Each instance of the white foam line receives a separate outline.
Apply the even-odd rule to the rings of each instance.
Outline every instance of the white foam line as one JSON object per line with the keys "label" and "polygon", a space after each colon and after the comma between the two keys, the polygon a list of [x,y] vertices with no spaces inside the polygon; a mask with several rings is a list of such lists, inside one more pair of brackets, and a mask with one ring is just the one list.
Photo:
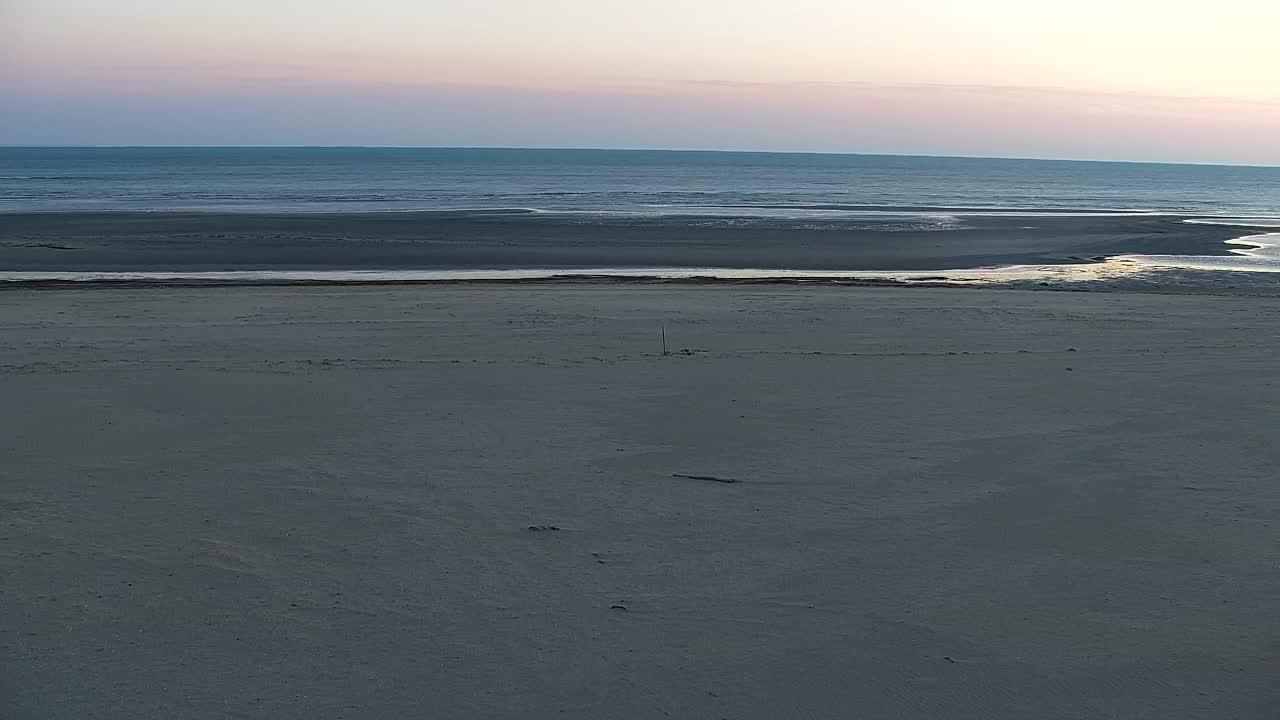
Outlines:
{"label": "white foam line", "polygon": [[1241,217],[1231,217],[1227,218],[1192,218],[1182,221],[1188,224],[1248,228],[1280,228],[1280,218],[1266,217],[1249,218]]}

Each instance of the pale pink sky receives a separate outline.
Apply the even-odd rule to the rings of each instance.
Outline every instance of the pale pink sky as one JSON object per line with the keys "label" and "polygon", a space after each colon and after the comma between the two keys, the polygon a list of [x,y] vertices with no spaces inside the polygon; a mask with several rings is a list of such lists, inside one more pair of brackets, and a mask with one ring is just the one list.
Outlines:
{"label": "pale pink sky", "polygon": [[103,144],[368,144],[714,148],[1060,157],[1280,164],[1279,4],[1266,0],[1218,0],[1212,4],[1121,0],[1042,3],[1008,0],[727,0],[623,2],[607,0],[332,1],[0,0],[0,87],[8,107],[0,116],[0,143]]}

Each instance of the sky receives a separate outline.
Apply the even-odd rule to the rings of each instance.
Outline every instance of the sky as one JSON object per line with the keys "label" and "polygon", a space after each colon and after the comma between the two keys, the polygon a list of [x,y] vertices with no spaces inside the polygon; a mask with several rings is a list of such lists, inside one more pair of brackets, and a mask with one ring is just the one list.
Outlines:
{"label": "sky", "polygon": [[166,145],[391,145],[668,148],[890,153],[1280,164],[1280,1],[1258,0],[464,0],[0,0],[0,143]]}

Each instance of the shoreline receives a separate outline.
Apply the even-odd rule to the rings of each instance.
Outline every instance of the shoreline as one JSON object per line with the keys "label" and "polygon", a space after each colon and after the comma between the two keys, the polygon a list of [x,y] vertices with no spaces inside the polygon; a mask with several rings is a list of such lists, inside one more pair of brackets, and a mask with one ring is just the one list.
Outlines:
{"label": "shoreline", "polygon": [[1241,237],[1240,228],[1185,221],[1214,218],[1190,214],[968,213],[906,209],[885,215],[817,218],[705,214],[648,216],[548,213],[516,214],[496,211],[267,214],[139,212],[0,213],[0,268],[10,272],[75,273],[102,272],[151,273],[377,271],[472,271],[493,269],[547,272],[732,269],[747,268],[793,275],[798,268],[815,273],[939,274],[1001,267],[1087,265],[1126,255],[1231,256],[1227,241]]}
{"label": "shoreline", "polygon": [[201,288],[269,288],[276,287],[323,288],[358,287],[381,288],[410,287],[461,287],[580,286],[621,287],[653,285],[682,287],[715,286],[737,287],[758,285],[818,287],[898,287],[966,288],[978,286],[939,278],[917,281],[907,281],[888,278],[858,278],[844,277],[822,278],[789,277],[731,278],[701,275],[688,277],[671,278],[649,275],[627,275],[593,274],[569,275],[561,274],[544,277],[505,278],[467,278],[356,280],[324,279],[260,279],[138,278],[69,280],[63,279],[0,280],[0,291],[80,289]]}
{"label": "shoreline", "polygon": [[[85,211],[42,213],[1,212],[0,290],[105,287],[329,286],[614,284],[741,286],[764,285],[873,287],[969,287],[1239,294],[1238,278],[1255,274],[1242,294],[1270,294],[1264,275],[1280,271],[1280,234],[1276,220],[1136,211],[1039,209],[982,211],[978,209],[865,206],[866,212],[893,212],[889,217],[804,219],[758,216],[597,217],[579,213],[516,213],[509,209],[398,212],[276,213]],[[916,215],[937,225],[930,230],[902,229],[899,219]],[[668,259],[666,264],[644,263],[645,258]]]}
{"label": "shoreline", "polygon": [[133,288],[421,286],[491,285],[496,286],[545,285],[624,285],[723,286],[770,285],[872,287],[939,287],[1038,288],[1094,290],[1107,288],[1107,282],[1141,277],[1155,281],[1179,273],[1199,274],[1209,285],[1213,276],[1245,274],[1263,275],[1280,271],[1280,259],[1265,252],[1280,247],[1280,233],[1262,233],[1225,240],[1222,255],[1123,255],[1092,258],[1088,261],[1035,266],[1015,265],[918,271],[881,271],[743,268],[550,268],[322,270],[124,271],[47,272],[33,271],[0,272],[0,290],[128,287]]}

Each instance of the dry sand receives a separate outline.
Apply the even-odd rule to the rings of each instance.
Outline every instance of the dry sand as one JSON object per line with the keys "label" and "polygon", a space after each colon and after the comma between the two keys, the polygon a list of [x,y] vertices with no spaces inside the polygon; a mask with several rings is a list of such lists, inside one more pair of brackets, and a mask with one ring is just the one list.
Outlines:
{"label": "dry sand", "polygon": [[[257,288],[12,291],[0,293],[0,718],[83,718],[1273,718],[1280,703],[1280,547],[1277,543],[1280,299],[942,289],[550,287]],[[737,478],[736,484],[672,477],[673,473]],[[677,355],[659,355],[659,322]]]}

